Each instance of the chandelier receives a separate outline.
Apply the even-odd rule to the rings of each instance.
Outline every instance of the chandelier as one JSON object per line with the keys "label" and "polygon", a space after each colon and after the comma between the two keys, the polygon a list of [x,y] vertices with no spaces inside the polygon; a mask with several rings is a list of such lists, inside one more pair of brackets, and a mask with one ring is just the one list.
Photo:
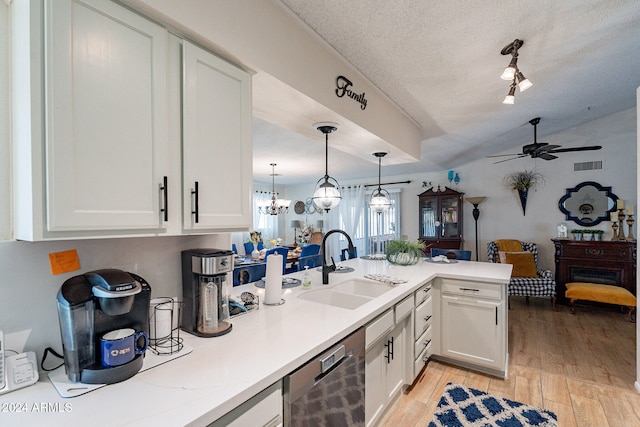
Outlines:
{"label": "chandelier", "polygon": [[259,213],[267,215],[275,215],[287,213],[291,200],[283,199],[276,199],[275,184],[275,168],[276,164],[271,162],[272,170],[272,187],[271,200],[266,199],[262,200],[257,203]]}
{"label": "chandelier", "polygon": [[332,208],[336,207],[340,203],[341,198],[338,181],[328,175],[328,134],[337,130],[337,124],[325,122],[326,123],[318,123],[313,126],[325,135],[325,173],[324,177],[320,178],[316,184],[316,189],[312,199],[316,206],[328,212]]}

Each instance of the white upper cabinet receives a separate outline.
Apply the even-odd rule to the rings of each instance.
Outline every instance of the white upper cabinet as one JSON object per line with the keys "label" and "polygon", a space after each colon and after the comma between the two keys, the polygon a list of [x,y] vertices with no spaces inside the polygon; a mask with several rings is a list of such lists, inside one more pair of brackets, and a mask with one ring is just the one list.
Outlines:
{"label": "white upper cabinet", "polygon": [[18,1],[12,5],[14,116],[14,234],[17,239],[32,240],[201,233],[250,229],[251,225],[252,146],[251,141],[251,81],[248,73],[187,42],[183,42],[182,58],[165,28],[109,0],[45,0],[44,5],[37,1]]}
{"label": "white upper cabinet", "polygon": [[251,205],[252,164],[251,115],[251,77],[245,72],[204,50],[185,41],[183,45],[184,76],[183,81],[183,228],[186,232],[206,230],[247,230],[252,224]]}
{"label": "white upper cabinet", "polygon": [[[33,133],[30,141],[16,139],[16,146],[31,143],[31,170],[16,170],[16,190],[21,191],[22,203],[16,204],[16,218],[29,209],[32,214],[32,222],[16,220],[15,238],[29,240],[110,235],[128,235],[158,233],[166,226],[162,210],[166,200],[161,188],[168,171],[167,102],[167,32],[161,27],[109,1],[91,0],[48,0],[44,8],[43,57],[35,58],[27,65],[32,72],[32,85],[37,78],[37,67],[44,70],[40,77],[45,91],[38,96],[32,94],[31,124],[42,129],[42,138]],[[37,35],[41,30],[34,24],[31,28],[32,50],[39,42]],[[44,105],[43,115],[39,117],[37,105]]]}

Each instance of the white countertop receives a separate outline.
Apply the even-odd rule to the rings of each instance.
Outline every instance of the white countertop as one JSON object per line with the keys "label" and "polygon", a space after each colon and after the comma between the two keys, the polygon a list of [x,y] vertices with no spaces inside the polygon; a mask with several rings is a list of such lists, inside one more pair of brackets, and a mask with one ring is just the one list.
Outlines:
{"label": "white countertop", "polygon": [[[331,273],[329,286],[370,273],[399,277],[408,281],[354,310],[339,308],[297,298],[299,294],[309,291],[300,286],[282,291],[285,304],[278,306],[263,305],[264,290],[251,284],[233,288],[232,297],[247,289],[261,298],[259,310],[231,319],[233,330],[224,336],[212,338],[199,338],[180,331],[180,335],[194,351],[187,355],[140,373],[121,383],[109,385],[81,396],[65,399],[60,396],[44,374],[35,385],[0,396],[0,425],[14,425],[83,426],[89,424],[97,426],[130,425],[207,425],[258,393],[339,340],[365,324],[428,281],[436,277],[445,277],[503,284],[509,283],[511,265],[461,261],[454,264],[438,264],[421,262],[412,266],[394,266],[385,261],[370,261],[355,259],[343,263],[356,269],[352,273]],[[321,272],[312,269],[313,289],[321,289]],[[301,277],[303,273],[295,273],[291,277]]]}

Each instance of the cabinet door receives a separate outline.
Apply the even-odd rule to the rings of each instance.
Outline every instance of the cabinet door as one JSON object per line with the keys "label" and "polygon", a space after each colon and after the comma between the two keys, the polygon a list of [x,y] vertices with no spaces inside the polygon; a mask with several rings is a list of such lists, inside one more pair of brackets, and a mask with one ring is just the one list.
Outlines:
{"label": "cabinet door", "polygon": [[432,239],[438,237],[438,233],[439,227],[437,226],[438,216],[437,198],[425,198],[420,200],[420,238],[430,238]]}
{"label": "cabinet door", "polygon": [[252,151],[251,130],[251,82],[248,74],[204,50],[185,41],[183,48],[184,67],[183,100],[183,230],[248,230],[251,226]]}
{"label": "cabinet door", "polygon": [[443,238],[458,238],[460,234],[458,228],[458,208],[459,196],[443,196],[440,200],[440,219],[441,223],[440,228],[440,236]]}
{"label": "cabinet door", "polygon": [[405,382],[406,350],[406,326],[410,318],[405,318],[399,323],[389,335],[387,342],[387,351],[385,360],[386,376],[385,382],[386,384],[386,401],[389,402],[399,393],[400,393]]}
{"label": "cabinet door", "polygon": [[48,0],[45,5],[47,24],[45,47],[46,129],[45,135],[47,230],[52,231],[155,229],[162,227],[160,186],[167,173],[166,60],[167,34],[164,29],[132,12],[111,2],[91,0]]}
{"label": "cabinet door", "polygon": [[503,319],[502,318],[501,301],[494,301],[442,295],[441,300],[442,313],[441,324],[442,355],[454,359],[492,368],[502,368],[503,363],[504,345],[503,336],[501,332]]}
{"label": "cabinet door", "polygon": [[387,339],[383,338],[367,350],[365,356],[365,422],[366,426],[371,426],[376,424],[384,410],[387,400],[385,376],[386,368],[386,360],[385,356],[387,351]]}

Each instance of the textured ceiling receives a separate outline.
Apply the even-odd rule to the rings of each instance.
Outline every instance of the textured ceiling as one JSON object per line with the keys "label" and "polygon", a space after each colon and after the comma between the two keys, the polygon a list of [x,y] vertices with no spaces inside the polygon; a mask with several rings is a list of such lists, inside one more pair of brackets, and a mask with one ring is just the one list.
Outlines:
{"label": "textured ceiling", "polygon": [[[512,0],[508,1],[358,0],[277,0],[299,18],[301,23],[320,36],[422,127],[421,162],[402,165],[384,165],[384,176],[449,169],[486,156],[507,150],[519,152],[522,145],[532,142],[533,136],[529,120],[538,116],[543,119],[538,127],[538,138],[635,106],[635,90],[640,84],[640,1],[564,0]],[[283,184],[316,181],[324,172],[324,145],[303,136],[256,118],[254,163],[255,179],[268,181],[269,165],[273,161],[288,164],[314,158],[300,172],[288,171],[278,181]],[[510,84],[498,77],[511,58],[501,55],[500,50],[517,38],[525,42],[519,53],[518,66],[535,85],[525,93],[516,92],[514,105],[503,105],[502,101]],[[330,174],[340,179],[375,177],[378,171],[372,162],[330,149]],[[278,160],[272,154],[280,143],[286,149],[278,150]]]}

